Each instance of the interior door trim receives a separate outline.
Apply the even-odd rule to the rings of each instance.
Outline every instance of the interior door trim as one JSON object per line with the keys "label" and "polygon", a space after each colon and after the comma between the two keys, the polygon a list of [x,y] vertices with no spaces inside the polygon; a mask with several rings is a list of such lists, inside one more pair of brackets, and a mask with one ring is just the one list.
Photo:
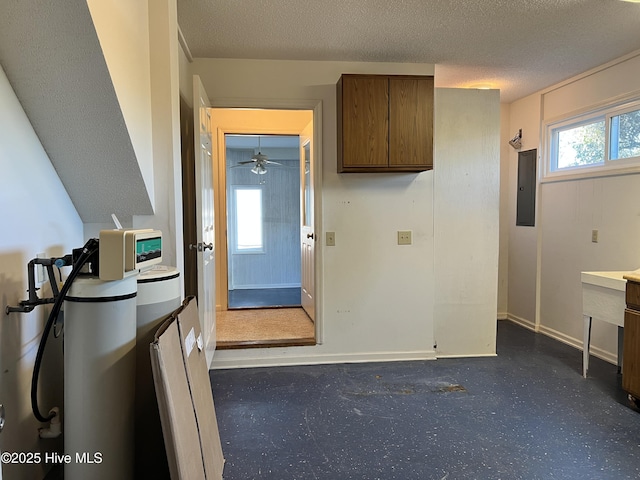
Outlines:
{"label": "interior door trim", "polygon": [[[309,100],[241,99],[210,99],[211,108],[245,108],[276,110],[309,110],[313,112],[313,145],[315,162],[314,167],[314,231],[321,239],[322,210],[322,100]],[[253,128],[240,129],[236,128],[232,129],[219,127],[215,135],[217,143],[214,168],[216,172],[216,201],[221,211],[226,212],[226,165],[220,159],[224,158],[224,135],[228,133],[245,134],[275,133],[296,135],[300,132],[271,129],[263,131]],[[322,286],[323,270],[323,249],[321,243],[315,250],[314,262],[315,280],[314,294],[316,299],[315,312],[316,344],[322,344],[324,339],[322,308],[323,290]],[[227,278],[228,264],[227,265],[226,214],[224,219],[216,218],[217,232],[219,232],[217,254],[219,251],[218,264],[220,272],[216,279]],[[225,310],[229,307],[227,295],[219,299],[218,308]]]}

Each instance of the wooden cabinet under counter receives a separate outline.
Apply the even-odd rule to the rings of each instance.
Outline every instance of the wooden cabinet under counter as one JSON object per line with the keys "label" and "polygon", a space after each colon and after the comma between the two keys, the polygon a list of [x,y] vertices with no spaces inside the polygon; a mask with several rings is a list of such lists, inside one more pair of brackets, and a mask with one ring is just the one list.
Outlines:
{"label": "wooden cabinet under counter", "polygon": [[624,322],[623,357],[622,374],[622,385],[623,389],[635,398],[636,402],[640,397],[640,279],[627,277],[626,294],[626,300],[627,308],[625,309]]}
{"label": "wooden cabinet under counter", "polygon": [[433,76],[367,75],[346,74],[341,76],[337,86],[338,160],[338,173],[369,172],[418,172],[433,169],[433,97],[434,89]]}

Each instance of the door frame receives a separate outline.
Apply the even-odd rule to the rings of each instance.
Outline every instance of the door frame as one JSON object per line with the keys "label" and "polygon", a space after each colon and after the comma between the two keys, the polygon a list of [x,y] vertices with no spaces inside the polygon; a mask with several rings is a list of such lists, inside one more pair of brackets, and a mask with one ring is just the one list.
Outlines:
{"label": "door frame", "polygon": [[[234,128],[218,127],[216,132],[212,132],[215,144],[214,149],[214,168],[215,176],[214,181],[215,203],[218,207],[217,211],[226,213],[223,215],[216,215],[216,243],[218,247],[216,251],[217,259],[216,284],[218,291],[216,297],[218,310],[228,310],[228,292],[221,287],[227,288],[228,262],[227,256],[226,181],[226,164],[220,160],[225,156],[224,147],[224,134],[267,134],[300,135],[299,130],[271,128],[267,129],[247,128]],[[318,100],[301,100],[295,101],[285,100],[235,99],[230,100],[213,99],[209,108],[232,109],[291,110],[307,110],[312,111],[313,124],[313,152],[315,160],[314,167],[314,232],[320,232],[322,205],[321,187],[322,183],[322,102]],[[314,263],[315,327],[316,344],[323,344],[322,299],[322,279],[323,275],[322,266],[322,248],[315,248]],[[322,237],[316,233],[316,240]],[[319,243],[317,247],[323,246]]]}

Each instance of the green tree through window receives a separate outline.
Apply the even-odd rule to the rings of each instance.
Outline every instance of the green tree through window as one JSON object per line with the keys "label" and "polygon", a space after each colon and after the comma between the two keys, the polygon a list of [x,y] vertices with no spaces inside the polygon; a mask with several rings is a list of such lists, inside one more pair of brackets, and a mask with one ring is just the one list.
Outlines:
{"label": "green tree through window", "polygon": [[605,123],[602,119],[601,121],[596,122],[561,131],[558,134],[558,169],[589,165],[601,164],[604,162],[605,140]]}
{"label": "green tree through window", "polygon": [[623,114],[611,118],[611,153],[610,158],[613,160],[640,156],[640,110],[635,111]]}

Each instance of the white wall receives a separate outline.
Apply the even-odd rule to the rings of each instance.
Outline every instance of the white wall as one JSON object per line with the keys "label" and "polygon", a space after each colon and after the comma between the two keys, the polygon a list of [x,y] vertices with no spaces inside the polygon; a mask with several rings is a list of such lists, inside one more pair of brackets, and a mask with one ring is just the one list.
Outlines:
{"label": "white wall", "polygon": [[509,176],[509,155],[511,148],[506,141],[502,141],[506,138],[512,138],[516,132],[510,132],[510,109],[508,104],[500,104],[500,208],[499,231],[498,288],[498,298],[497,307],[498,319],[506,319],[508,310],[509,264],[509,227],[510,223],[509,206],[509,193],[510,189]]}
{"label": "white wall", "polygon": [[[521,320],[530,326],[535,326],[537,313],[539,317],[539,330],[574,346],[582,348],[582,321],[580,272],[592,270],[633,270],[640,267],[640,250],[637,239],[640,235],[640,174],[544,183],[539,186],[537,228],[511,227],[509,243],[509,316]],[[636,54],[624,58],[520,100],[511,105],[511,128],[522,127],[525,141],[524,149],[537,148],[541,122],[584,110],[640,89],[637,80],[640,73],[640,56]],[[594,322],[592,333],[592,353],[612,362],[616,361],[617,347],[616,326]],[[516,172],[510,175],[512,195],[510,210],[515,213]],[[591,229],[599,229],[599,243],[591,243]],[[538,305],[531,300],[537,295],[533,279],[539,275]],[[540,253],[535,263],[536,250]]]}
{"label": "white wall", "polygon": [[[508,314],[509,318],[534,329],[536,315],[537,238],[538,232],[538,223],[535,227],[516,226],[516,207],[518,152],[509,146],[506,162],[508,166],[509,187],[508,234],[509,243],[508,260]],[[502,139],[502,144],[508,141],[520,128],[523,132],[522,145],[521,151],[539,148],[539,120],[540,104],[539,97],[533,95],[512,104],[510,110],[508,135]]]}
{"label": "white wall", "polygon": [[[49,256],[60,256],[83,244],[83,224],[31,126],[2,69],[0,69],[0,196],[0,223],[2,230],[0,237],[0,297],[1,301],[0,340],[0,403],[5,405],[7,422],[4,430],[0,435],[0,451],[31,452],[60,450],[61,440],[39,440],[37,429],[40,425],[33,416],[30,406],[30,385],[33,365],[48,307],[39,307],[29,314],[13,313],[6,317],[4,312],[7,305],[16,306],[20,300],[26,299],[27,291],[26,263],[41,252]],[[63,398],[63,372],[61,340],[51,338],[45,351],[45,363],[41,374],[40,409],[45,415],[51,407],[61,405]],[[44,465],[3,465],[4,478],[43,478]]]}
{"label": "white wall", "polygon": [[181,45],[180,44],[178,53],[179,57],[179,84],[180,94],[187,104],[192,107],[193,99],[193,82],[190,63]]}
{"label": "white wall", "polygon": [[[226,99],[271,100],[284,106],[293,101],[316,99],[322,101],[322,210],[315,234],[322,240],[325,231],[336,231],[336,247],[324,247],[320,241],[316,246],[322,256],[322,305],[324,332],[323,344],[312,347],[216,352],[213,367],[220,367],[332,361],[392,360],[416,358],[433,358],[434,298],[433,289],[434,233],[433,200],[434,172],[417,174],[336,174],[336,84],[341,73],[433,74],[433,65],[330,62],[222,60],[218,59],[196,59],[191,67],[193,73],[199,75],[214,106],[225,106]],[[413,230],[413,243],[410,247],[396,245],[396,230]],[[495,315],[496,295],[491,300]]]}
{"label": "white wall", "polygon": [[152,205],[154,205],[154,195],[151,117],[151,95],[149,13],[150,7],[147,0],[132,2],[128,0],[86,0],[88,5],[111,77],[129,133],[131,140]]}
{"label": "white wall", "polygon": [[435,89],[435,120],[434,257],[435,273],[434,296],[435,340],[438,357],[492,355],[496,354],[496,312],[498,280],[500,159],[500,111],[498,90],[448,89]]}

